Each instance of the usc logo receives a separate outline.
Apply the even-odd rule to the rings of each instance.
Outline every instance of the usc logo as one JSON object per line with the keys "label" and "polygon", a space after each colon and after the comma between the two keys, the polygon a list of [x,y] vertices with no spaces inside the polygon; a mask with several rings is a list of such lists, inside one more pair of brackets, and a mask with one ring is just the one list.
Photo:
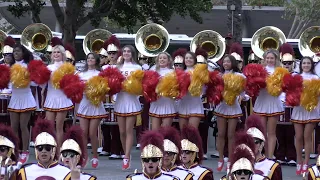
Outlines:
{"label": "usc logo", "polygon": [[132,71],[121,71],[122,74],[126,77],[132,73]]}

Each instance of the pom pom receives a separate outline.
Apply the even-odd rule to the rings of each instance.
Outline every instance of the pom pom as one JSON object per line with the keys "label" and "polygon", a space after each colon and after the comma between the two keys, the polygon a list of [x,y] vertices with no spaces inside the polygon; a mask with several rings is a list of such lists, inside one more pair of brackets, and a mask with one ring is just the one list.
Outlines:
{"label": "pom pom", "polygon": [[222,101],[222,93],[224,89],[224,82],[222,77],[219,73],[219,71],[213,71],[209,73],[209,76],[210,80],[207,86],[206,94],[209,102],[214,104],[217,105]]}
{"label": "pom pom", "polygon": [[195,52],[196,56],[200,55],[204,57],[206,60],[208,58],[208,54],[205,50],[201,48],[197,48]]}
{"label": "pom pom", "polygon": [[180,93],[179,90],[179,85],[177,77],[175,72],[174,72],[166,74],[164,77],[163,76],[160,80],[158,84],[156,89],[156,93],[160,96],[172,98],[174,99],[178,97]]}
{"label": "pom pom", "polygon": [[123,83],[123,90],[128,93],[130,94],[137,95],[142,95],[143,93],[142,80],[144,75],[144,71],[142,70],[137,70],[133,72],[132,72]]}
{"label": "pom pom", "polygon": [[318,103],[320,84],[320,80],[318,79],[312,79],[310,80],[304,80],[303,83],[303,91],[301,96],[300,105],[303,107],[309,112],[313,111],[316,107],[317,107]]}
{"label": "pom pom", "polygon": [[236,53],[239,55],[240,55],[241,58],[243,58],[243,49],[241,44],[236,42],[237,43],[232,43],[232,44],[229,50],[229,54]]}
{"label": "pom pom", "polygon": [[110,89],[108,94],[111,96],[120,92],[122,88],[122,84],[125,79],[125,78],[117,68],[107,67],[109,68],[107,68],[101,72],[100,72],[99,76],[104,77],[106,80],[107,78],[108,85]]}
{"label": "pom pom", "polygon": [[28,64],[28,70],[30,74],[30,78],[32,82],[33,80],[35,83],[40,85],[45,83],[49,81],[51,73],[50,71],[43,62],[44,61],[34,60]]}
{"label": "pom pom", "polygon": [[157,72],[153,71],[145,71],[144,74],[143,81],[142,79],[143,92],[144,98],[145,98],[147,102],[152,102],[157,100],[158,96],[156,92],[156,88],[160,78],[160,76]]}
{"label": "pom pom", "polygon": [[10,78],[12,85],[16,88],[27,88],[29,86],[30,82],[30,75],[27,69],[27,68],[24,67],[18,64],[14,64],[11,68],[10,74],[11,80]]}
{"label": "pom pom", "polygon": [[280,95],[282,91],[282,87],[283,79],[284,75],[289,74],[289,72],[286,68],[278,67],[277,67],[274,72],[274,73],[268,76],[266,80],[267,85],[267,89],[268,93],[272,96],[278,96]]}
{"label": "pom pom", "polygon": [[176,56],[180,56],[184,57],[187,52],[187,49],[183,48],[180,48],[178,49],[174,52],[172,58],[173,56],[173,60]]}
{"label": "pom pom", "polygon": [[244,91],[245,85],[245,79],[243,76],[236,74],[233,73],[223,74],[224,85],[223,98],[227,105],[232,106],[235,102],[240,93]]}
{"label": "pom pom", "polygon": [[191,82],[191,79],[190,74],[182,70],[178,69],[176,70],[175,71],[176,75],[178,84],[179,86],[179,92],[180,90],[179,94],[178,99],[180,99],[186,95],[188,91],[188,88]]}
{"label": "pom pom", "polygon": [[60,82],[63,77],[68,74],[74,74],[75,72],[75,67],[70,63],[65,63],[59,67],[57,70],[53,72],[52,79],[52,83],[54,88],[59,89],[60,87]]}
{"label": "pom pom", "polygon": [[297,75],[286,74],[283,79],[283,83],[282,88],[284,93],[285,91],[286,98],[285,96],[285,101],[287,106],[298,106],[300,103],[301,94],[303,89],[303,80],[302,76],[297,74]]}
{"label": "pom pom", "polygon": [[4,41],[4,46],[7,45],[11,47],[15,47],[14,46],[16,43],[15,39],[10,36],[6,37],[6,39]]}
{"label": "pom pom", "polygon": [[58,45],[64,46],[63,45],[63,44],[60,38],[56,37],[53,37],[51,40],[51,46],[54,47]]}
{"label": "pom pom", "polygon": [[8,85],[10,81],[10,68],[8,66],[1,64],[0,67],[0,90],[3,89],[8,88]]}
{"label": "pom pom", "polygon": [[89,100],[93,105],[98,106],[102,103],[102,101],[106,99],[106,96],[108,92],[110,89],[108,85],[108,83],[106,79],[100,76],[95,76],[91,78],[86,82],[85,93],[85,94]]}
{"label": "pom pom", "polygon": [[75,103],[80,103],[81,99],[82,100],[84,89],[84,83],[82,83],[79,76],[78,75],[70,74],[66,74],[60,81],[60,89],[62,89],[65,95]]}
{"label": "pom pom", "polygon": [[266,87],[266,78],[268,74],[266,70],[262,65],[258,64],[249,64],[244,67],[243,73],[246,77],[246,85],[245,90],[247,94],[251,97],[257,97],[261,89]]}
{"label": "pom pom", "polygon": [[194,70],[192,71],[191,78],[191,82],[188,89],[191,95],[194,96],[201,96],[202,91],[203,87],[203,85],[209,82],[209,73],[208,69],[207,64],[196,64]]}

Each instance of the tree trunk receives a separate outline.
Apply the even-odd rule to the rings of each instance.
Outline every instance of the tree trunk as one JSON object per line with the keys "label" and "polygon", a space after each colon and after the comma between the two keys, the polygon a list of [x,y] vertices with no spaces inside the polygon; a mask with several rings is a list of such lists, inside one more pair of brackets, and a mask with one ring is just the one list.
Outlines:
{"label": "tree trunk", "polygon": [[298,20],[298,16],[296,14],[290,30],[288,35],[287,38],[292,38],[292,35],[295,28],[297,24]]}
{"label": "tree trunk", "polygon": [[295,37],[298,32],[299,32],[303,25],[303,21],[301,20],[300,20],[298,25],[295,29],[294,34],[293,32],[292,37]]}
{"label": "tree trunk", "polygon": [[[227,23],[228,29],[228,33],[232,33],[234,41],[237,42],[241,43],[242,41],[242,15],[241,17],[242,11],[242,1],[240,0],[228,0],[227,4],[228,10],[228,19]],[[235,5],[235,10],[233,11],[230,9],[231,5]],[[233,17],[232,15],[233,13]],[[232,21],[233,19],[233,23]]]}
{"label": "tree trunk", "polygon": [[300,36],[305,29],[306,25],[307,27],[310,22],[310,20],[305,23],[304,24],[300,29],[300,30],[296,35],[295,37],[292,37],[296,39],[300,38]]}

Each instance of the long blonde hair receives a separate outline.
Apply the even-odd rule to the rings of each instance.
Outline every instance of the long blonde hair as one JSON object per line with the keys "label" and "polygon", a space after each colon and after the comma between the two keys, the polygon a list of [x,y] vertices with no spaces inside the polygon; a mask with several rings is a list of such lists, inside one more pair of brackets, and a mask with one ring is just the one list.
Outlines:
{"label": "long blonde hair", "polygon": [[169,69],[173,69],[173,60],[170,54],[166,52],[161,52],[161,53],[160,52],[156,58],[155,57],[155,62],[156,66],[155,67],[156,71],[159,71],[160,69],[159,60],[159,56],[162,54],[165,54],[167,56],[168,60],[168,67]]}
{"label": "long blonde hair", "polygon": [[279,51],[272,49],[268,49],[270,50],[265,51],[263,55],[263,60],[265,61],[267,55],[271,53],[272,54],[275,56],[275,67],[277,67],[281,66],[280,58],[279,55]]}
{"label": "long blonde hair", "polygon": [[[61,45],[57,45],[52,48],[52,52],[56,50],[57,48],[58,50],[62,55],[62,60],[64,63],[67,59],[66,55],[66,51],[65,48]],[[53,57],[53,52],[50,57],[51,59],[51,63],[55,63],[53,61],[52,55]]]}

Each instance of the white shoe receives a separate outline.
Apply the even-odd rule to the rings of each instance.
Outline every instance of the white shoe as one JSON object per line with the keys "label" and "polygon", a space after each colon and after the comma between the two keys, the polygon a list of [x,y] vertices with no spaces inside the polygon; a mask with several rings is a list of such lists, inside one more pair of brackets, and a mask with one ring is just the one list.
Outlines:
{"label": "white shoe", "polygon": [[126,155],[121,155],[122,160],[125,156]]}
{"label": "white shoe", "polygon": [[224,157],[224,162],[227,163],[229,159],[228,157]]}
{"label": "white shoe", "polygon": [[204,154],[203,157],[204,160],[207,160],[208,158],[206,154]]}
{"label": "white shoe", "polygon": [[109,155],[109,159],[119,159],[123,158],[119,155],[113,154],[110,156]]}
{"label": "white shoe", "polygon": [[35,143],[32,141],[30,141],[29,146],[34,148],[35,147]]}
{"label": "white shoe", "polygon": [[281,164],[286,164],[286,162],[281,160],[277,160],[277,162],[279,162]]}
{"label": "white shoe", "polygon": [[317,154],[310,154],[310,159],[315,159],[317,156]]}
{"label": "white shoe", "polygon": [[297,161],[291,160],[287,163],[291,166],[296,166],[297,163],[295,162]]}
{"label": "white shoe", "polygon": [[99,156],[109,156],[111,154],[109,152],[103,151],[99,153]]}
{"label": "white shoe", "polygon": [[99,147],[97,150],[98,153],[101,153],[103,149],[103,147]]}
{"label": "white shoe", "polygon": [[136,147],[136,149],[139,149],[140,148],[140,144],[137,144]]}
{"label": "white shoe", "polygon": [[91,149],[92,146],[91,143],[88,143],[87,146],[88,149]]}

